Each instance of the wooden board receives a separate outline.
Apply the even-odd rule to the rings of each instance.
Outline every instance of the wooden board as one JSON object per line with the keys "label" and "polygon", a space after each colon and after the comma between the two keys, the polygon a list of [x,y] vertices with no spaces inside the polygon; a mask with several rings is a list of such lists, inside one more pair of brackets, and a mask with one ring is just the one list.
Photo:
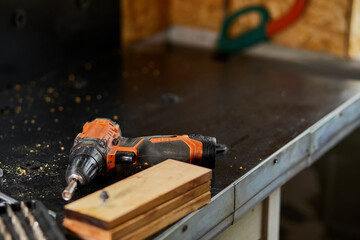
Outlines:
{"label": "wooden board", "polygon": [[74,219],[66,218],[64,220],[63,225],[71,231],[76,233],[80,233],[84,237],[92,237],[98,239],[103,239],[113,237],[113,239],[116,235],[116,238],[124,236],[137,229],[157,219],[179,207],[188,202],[205,193],[210,191],[210,182],[207,182],[187,192],[144,213],[112,229],[108,230],[103,229]]}
{"label": "wooden board", "polygon": [[143,171],[105,188],[110,198],[106,201],[106,205],[103,205],[100,196],[102,189],[81,199],[71,203],[65,206],[66,215],[71,218],[80,218],[84,221],[88,221],[93,224],[106,229],[110,229],[116,226],[172,199],[206,182],[210,181],[212,173],[211,169],[209,169],[173,160],[168,160]]}
{"label": "wooden board", "polygon": [[210,202],[211,198],[210,191],[200,196],[169,213],[156,220],[145,226],[120,239],[126,240],[135,239],[141,240],[149,236],[177,221],[188,214],[196,210]]}
{"label": "wooden board", "polygon": [[73,219],[65,218],[64,224],[69,230],[74,232],[83,238],[88,239],[110,240],[115,239],[143,239],[153,234],[180,219],[190,213],[207,204],[211,199],[211,195],[209,191],[202,194],[169,212],[149,222],[145,225],[133,228],[131,232],[127,232],[125,236],[123,231],[116,231],[117,228],[110,230],[105,230],[91,225],[83,222],[78,221]]}

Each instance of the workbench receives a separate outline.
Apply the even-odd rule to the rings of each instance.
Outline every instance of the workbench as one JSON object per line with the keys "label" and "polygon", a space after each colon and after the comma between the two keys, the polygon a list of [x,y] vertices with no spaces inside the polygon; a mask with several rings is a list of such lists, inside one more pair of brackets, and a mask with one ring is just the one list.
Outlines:
{"label": "workbench", "polygon": [[[1,179],[1,191],[18,200],[33,199],[41,200],[48,208],[56,212],[58,223],[62,221],[64,203],[60,195],[66,184],[64,176],[73,139],[80,131],[84,123],[98,117],[112,118],[120,124],[123,136],[132,137],[149,135],[197,133],[216,137],[218,142],[226,144],[229,149],[225,155],[218,156],[211,186],[212,200],[208,205],[186,217],[154,237],[158,239],[207,239],[215,236],[232,224],[299,172],[310,165],[359,125],[360,107],[360,82],[348,79],[338,68],[337,60],[319,69],[315,59],[305,58],[306,65],[283,59],[276,59],[258,54],[239,54],[223,62],[215,61],[210,52],[171,47],[164,50],[112,52],[96,57],[70,63],[36,77],[21,80],[15,84],[9,82],[6,89],[2,89],[0,95],[1,110],[0,159],[4,175]],[[106,176],[100,176],[91,184],[80,189],[74,199],[79,198],[144,169],[148,166],[118,168]]]}

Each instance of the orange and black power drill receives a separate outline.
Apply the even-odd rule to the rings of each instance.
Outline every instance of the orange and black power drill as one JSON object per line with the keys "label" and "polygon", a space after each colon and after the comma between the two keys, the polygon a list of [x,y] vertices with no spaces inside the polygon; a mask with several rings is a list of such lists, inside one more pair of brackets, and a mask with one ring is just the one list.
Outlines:
{"label": "orange and black power drill", "polygon": [[66,178],[68,185],[61,195],[66,200],[70,200],[77,186],[89,183],[98,173],[107,171],[113,168],[118,164],[137,164],[154,165],[168,159],[173,159],[190,163],[214,169],[217,147],[215,138],[198,135],[168,135],[127,138],[121,136],[121,131],[118,124],[108,119],[95,119],[94,121],[86,123],[83,127],[83,131],[75,138],[73,146],[70,152],[69,163],[66,173]]}

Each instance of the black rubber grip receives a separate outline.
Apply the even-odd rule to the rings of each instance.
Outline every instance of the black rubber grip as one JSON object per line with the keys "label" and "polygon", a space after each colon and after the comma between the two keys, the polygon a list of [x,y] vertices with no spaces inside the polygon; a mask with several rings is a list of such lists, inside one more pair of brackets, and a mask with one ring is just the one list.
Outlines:
{"label": "black rubber grip", "polygon": [[[172,159],[176,160],[190,163],[190,149],[186,142],[182,140],[176,140],[176,136],[151,136],[147,137],[131,138],[130,139],[119,137],[120,141],[119,146],[124,147],[136,147],[138,153],[137,158],[137,164],[143,164],[154,165],[168,159]],[[189,141],[198,141],[202,143],[202,154],[201,158],[196,157],[192,159],[191,163],[202,166],[210,168],[215,168],[216,143],[216,139],[211,137],[207,137],[199,135],[190,135],[188,138]],[[168,141],[155,141],[160,138],[165,138],[170,139],[174,138],[174,140]],[[121,156],[120,152],[117,156]]]}
{"label": "black rubber grip", "polygon": [[138,150],[138,164],[145,164],[154,165],[168,159],[172,159],[181,161],[186,162],[190,162],[190,150],[186,143],[182,141],[172,141],[152,143],[149,138],[145,138],[137,148]]}
{"label": "black rubber grip", "polygon": [[203,145],[203,150],[202,159],[200,160],[196,159],[194,160],[194,164],[206,167],[211,169],[215,168],[216,146],[216,138],[212,137],[204,136],[196,134],[192,134],[194,135],[189,135],[190,138],[199,141],[201,141]]}

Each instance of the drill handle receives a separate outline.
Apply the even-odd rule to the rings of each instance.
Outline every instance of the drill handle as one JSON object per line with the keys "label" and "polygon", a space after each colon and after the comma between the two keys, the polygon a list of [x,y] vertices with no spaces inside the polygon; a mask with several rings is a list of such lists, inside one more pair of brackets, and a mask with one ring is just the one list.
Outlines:
{"label": "drill handle", "polygon": [[170,136],[154,136],[134,138],[127,139],[120,137],[117,145],[115,157],[115,163],[120,164],[128,163],[150,165],[154,165],[168,159],[172,159],[190,163],[210,168],[214,168],[215,164],[216,146],[216,139],[212,137],[208,137],[199,135],[172,135]]}

